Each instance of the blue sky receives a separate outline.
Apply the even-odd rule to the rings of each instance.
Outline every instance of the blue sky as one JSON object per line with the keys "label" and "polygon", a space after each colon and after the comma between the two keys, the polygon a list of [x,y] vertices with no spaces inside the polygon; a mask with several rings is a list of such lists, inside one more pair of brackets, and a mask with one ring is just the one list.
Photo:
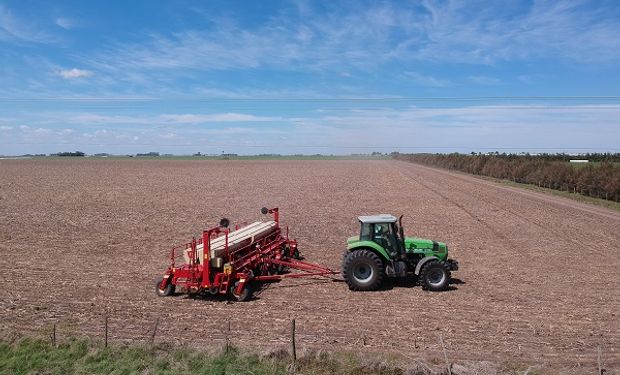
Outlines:
{"label": "blue sky", "polygon": [[0,154],[46,153],[70,150],[119,153],[154,151],[165,153],[330,153],[341,154],[378,151],[426,152],[477,151],[620,151],[620,2],[614,1],[369,1],[20,1],[0,1]]}

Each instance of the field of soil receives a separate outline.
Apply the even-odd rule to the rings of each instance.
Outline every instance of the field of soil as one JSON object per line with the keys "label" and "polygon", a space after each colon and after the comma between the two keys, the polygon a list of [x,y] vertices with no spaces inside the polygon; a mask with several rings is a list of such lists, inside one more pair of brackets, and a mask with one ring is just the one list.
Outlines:
{"label": "field of soil", "polygon": [[[110,340],[118,342],[146,340],[159,317],[156,341],[200,345],[222,345],[230,321],[232,344],[267,349],[287,346],[291,318],[297,319],[298,347],[399,353],[405,357],[444,360],[438,335],[442,336],[451,361],[470,359],[504,363],[539,364],[544,371],[577,374],[595,374],[598,345],[607,374],[620,374],[620,213],[568,200],[504,186],[468,176],[393,160],[250,161],[54,159],[48,160],[0,160],[0,284],[0,335],[43,334],[56,322],[59,336],[103,336],[104,314],[109,314]],[[441,293],[424,292],[420,287],[396,286],[377,292],[351,293],[343,282],[295,279],[268,286],[251,302],[239,303],[179,296],[164,298],[155,296],[153,281],[165,271],[169,247],[187,241],[225,216],[235,222],[259,220],[262,206],[280,207],[282,223],[288,225],[306,259],[338,269],[346,237],[358,232],[357,215],[379,213],[405,214],[406,234],[444,241],[460,264],[452,290]]]}

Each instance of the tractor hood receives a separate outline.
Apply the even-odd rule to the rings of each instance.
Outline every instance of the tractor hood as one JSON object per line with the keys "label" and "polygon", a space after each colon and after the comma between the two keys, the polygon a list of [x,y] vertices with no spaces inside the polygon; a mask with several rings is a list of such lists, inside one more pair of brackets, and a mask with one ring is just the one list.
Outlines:
{"label": "tractor hood", "polygon": [[357,236],[352,236],[348,238],[347,239],[347,244],[348,244],[359,241],[359,235]]}
{"label": "tractor hood", "polygon": [[405,247],[407,252],[431,252],[440,257],[440,258],[444,258],[447,254],[448,250],[446,244],[442,242],[438,242],[426,239],[419,238],[413,237],[405,237]]}

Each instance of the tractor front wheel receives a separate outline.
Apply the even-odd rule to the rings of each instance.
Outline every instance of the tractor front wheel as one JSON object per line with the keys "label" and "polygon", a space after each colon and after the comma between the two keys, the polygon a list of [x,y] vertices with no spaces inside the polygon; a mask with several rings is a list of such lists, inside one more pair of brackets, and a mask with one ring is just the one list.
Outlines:
{"label": "tractor front wheel", "polygon": [[350,289],[356,291],[369,291],[378,289],[382,282],[385,275],[383,264],[380,258],[372,251],[363,249],[350,252],[344,256],[342,274]]}
{"label": "tractor front wheel", "polygon": [[169,296],[175,293],[175,286],[168,279],[168,282],[164,288],[162,290],[161,285],[163,279],[160,279],[156,284],[155,286],[157,295],[161,297]]}
{"label": "tractor front wheel", "polygon": [[447,289],[450,281],[451,275],[449,270],[444,262],[436,260],[431,260],[422,267],[420,274],[420,282],[424,290],[435,291],[443,291]]}

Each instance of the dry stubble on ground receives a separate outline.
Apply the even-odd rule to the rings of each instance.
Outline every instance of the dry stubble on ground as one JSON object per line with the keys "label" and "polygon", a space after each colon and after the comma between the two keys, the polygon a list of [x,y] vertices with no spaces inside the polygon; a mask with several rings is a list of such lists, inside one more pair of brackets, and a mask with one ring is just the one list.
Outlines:
{"label": "dry stubble on ground", "polygon": [[[161,318],[156,340],[197,345],[221,345],[230,320],[233,344],[267,348],[287,345],[290,318],[297,319],[299,347],[405,353],[409,357],[440,358],[439,333],[444,338],[450,358],[546,364],[546,368],[577,374],[594,371],[599,344],[608,374],[618,373],[620,362],[620,290],[617,279],[620,262],[620,213],[559,198],[509,188],[475,178],[396,161],[244,161],[82,160],[0,160],[0,263],[4,271],[0,276],[0,328],[3,335],[41,333],[58,321],[60,334],[102,336],[104,313],[110,316],[110,336],[117,341],[144,340],[157,317]],[[358,231],[357,215],[377,213],[405,214],[406,234],[446,241],[462,269],[453,275],[463,282],[447,293],[426,293],[418,287],[395,287],[375,293],[351,293],[344,283],[300,280],[282,282],[265,288],[252,302],[232,304],[216,300],[190,299],[186,297],[157,298],[152,282],[165,271],[168,248],[188,240],[226,216],[234,222],[258,220],[261,206],[281,207],[283,224],[288,225],[306,259],[338,269],[346,237]]]}

